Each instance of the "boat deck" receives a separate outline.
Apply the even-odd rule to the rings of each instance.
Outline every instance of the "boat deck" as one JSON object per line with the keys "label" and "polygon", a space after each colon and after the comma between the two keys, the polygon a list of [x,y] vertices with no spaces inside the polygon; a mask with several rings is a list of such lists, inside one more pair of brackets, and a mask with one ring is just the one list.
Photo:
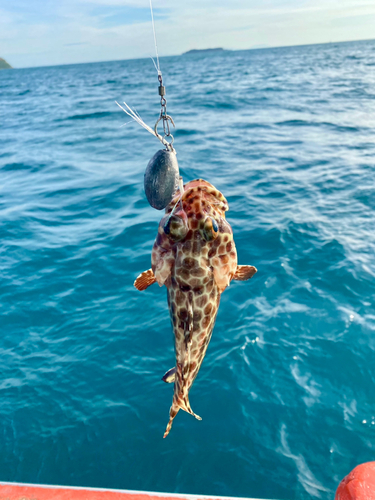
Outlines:
{"label": "boat deck", "polygon": [[[240,498],[201,495],[175,494],[126,490],[120,490],[92,488],[57,486],[40,485],[0,482],[0,500],[200,500],[204,499],[211,500],[241,500]],[[252,499],[248,498],[243,500],[262,500],[260,499]]]}

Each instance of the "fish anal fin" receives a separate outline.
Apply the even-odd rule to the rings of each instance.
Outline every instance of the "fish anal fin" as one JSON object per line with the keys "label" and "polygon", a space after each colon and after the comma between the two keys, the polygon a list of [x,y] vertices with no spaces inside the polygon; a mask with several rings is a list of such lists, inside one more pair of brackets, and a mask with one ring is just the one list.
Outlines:
{"label": "fish anal fin", "polygon": [[257,270],[254,266],[244,265],[238,265],[235,273],[232,279],[235,280],[245,281],[251,278],[257,271]]}
{"label": "fish anal fin", "polygon": [[145,271],[138,276],[134,283],[135,288],[136,288],[140,291],[146,290],[147,288],[156,282],[156,279],[152,270],[153,269],[148,269],[150,270]]}

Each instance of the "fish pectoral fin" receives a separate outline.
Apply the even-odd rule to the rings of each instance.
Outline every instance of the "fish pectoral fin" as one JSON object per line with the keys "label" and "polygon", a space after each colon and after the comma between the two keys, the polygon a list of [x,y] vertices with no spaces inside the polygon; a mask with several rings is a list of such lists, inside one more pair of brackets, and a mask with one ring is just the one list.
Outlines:
{"label": "fish pectoral fin", "polygon": [[176,367],[174,367],[172,368],[166,372],[162,378],[163,381],[167,383],[171,383],[175,381]]}
{"label": "fish pectoral fin", "polygon": [[138,276],[134,283],[135,288],[136,288],[140,291],[142,291],[148,288],[148,287],[156,282],[156,279],[152,270],[153,269],[148,269],[150,270],[145,271]]}
{"label": "fish pectoral fin", "polygon": [[251,278],[257,271],[257,270],[254,266],[244,265],[238,265],[235,273],[232,279],[235,280],[245,281]]}
{"label": "fish pectoral fin", "polygon": [[165,249],[159,245],[155,242],[152,252],[152,267],[156,280],[160,287],[164,285],[167,279],[170,277],[172,268],[174,264],[175,257],[172,249]]}
{"label": "fish pectoral fin", "polygon": [[220,293],[222,293],[229,285],[230,281],[230,277],[229,273],[225,272],[223,272],[221,268],[214,268],[213,272],[215,281]]}

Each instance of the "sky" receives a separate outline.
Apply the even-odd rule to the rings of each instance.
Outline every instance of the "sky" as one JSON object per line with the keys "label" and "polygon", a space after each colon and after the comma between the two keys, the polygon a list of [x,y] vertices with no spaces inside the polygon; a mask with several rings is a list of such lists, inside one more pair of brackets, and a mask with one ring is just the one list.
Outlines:
{"label": "sky", "polygon": [[[375,0],[153,0],[154,13],[159,56],[175,55],[193,49],[220,47],[228,49],[245,49],[333,42],[375,38]],[[0,56],[8,61],[15,68],[150,57],[155,55],[149,0],[0,0]]]}

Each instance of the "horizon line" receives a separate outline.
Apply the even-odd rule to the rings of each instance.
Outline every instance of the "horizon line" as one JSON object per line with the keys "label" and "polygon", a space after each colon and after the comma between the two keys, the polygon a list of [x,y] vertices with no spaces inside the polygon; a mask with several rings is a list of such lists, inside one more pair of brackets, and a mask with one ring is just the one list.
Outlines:
{"label": "horizon line", "polygon": [[[264,46],[256,46],[245,49],[228,49],[220,47],[213,47],[197,49],[189,49],[188,51],[178,54],[173,54],[162,56],[159,55],[159,59],[170,57],[181,57],[191,50],[201,51],[210,50],[214,50],[218,48],[228,52],[237,52],[257,50],[265,50],[298,47],[305,47],[319,45],[341,44],[348,43],[358,42],[375,41],[375,38],[366,38],[364,39],[344,40],[340,41],[318,42],[314,43],[286,45]],[[51,64],[39,66],[13,67],[9,69],[27,69],[50,68],[55,67],[77,65],[107,63],[112,62],[129,61],[144,60],[150,58],[145,56],[146,57],[138,57],[122,59],[114,59],[84,62],[80,62],[57,64]]]}

